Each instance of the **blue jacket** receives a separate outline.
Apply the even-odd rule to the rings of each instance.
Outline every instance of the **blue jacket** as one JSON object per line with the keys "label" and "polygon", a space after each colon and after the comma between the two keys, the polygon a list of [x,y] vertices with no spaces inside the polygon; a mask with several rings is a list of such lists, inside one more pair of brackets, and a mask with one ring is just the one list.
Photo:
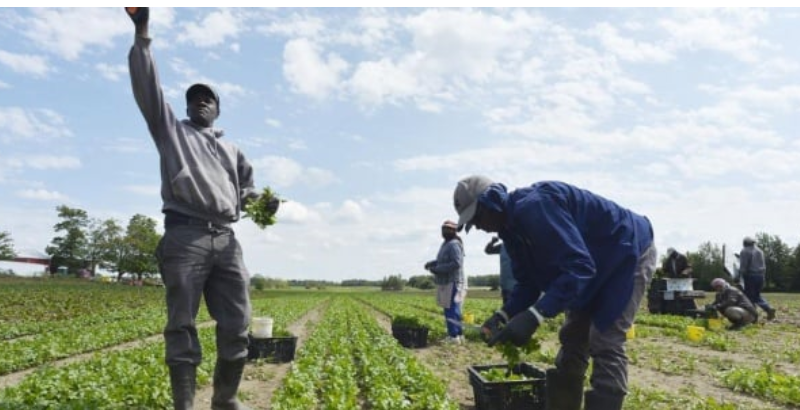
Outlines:
{"label": "blue jacket", "polygon": [[503,244],[501,244],[499,257],[500,261],[500,275],[499,273],[500,288],[505,291],[512,291],[516,284],[516,280],[514,279],[511,259]]}
{"label": "blue jacket", "polygon": [[646,218],[593,193],[562,182],[544,181],[509,193],[502,184],[494,184],[478,198],[482,205],[506,212],[507,219],[504,228],[498,233],[511,257],[513,274],[518,283],[503,309],[511,317],[533,305],[545,317],[553,317],[565,310],[583,310],[591,313],[593,324],[602,331],[608,328],[621,314],[631,298],[638,258],[653,242],[652,226]]}

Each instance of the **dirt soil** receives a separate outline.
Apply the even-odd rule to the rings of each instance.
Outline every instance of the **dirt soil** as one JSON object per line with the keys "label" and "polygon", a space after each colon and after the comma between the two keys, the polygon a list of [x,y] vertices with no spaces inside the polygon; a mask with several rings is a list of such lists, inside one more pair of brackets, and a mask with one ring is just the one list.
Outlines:
{"label": "dirt soil", "polygon": [[[257,361],[250,361],[245,367],[238,396],[242,403],[253,409],[266,409],[270,408],[272,396],[276,389],[280,386],[283,379],[291,367],[291,363],[280,363],[276,364]],[[324,306],[320,306],[308,312],[297,321],[289,326],[287,330],[297,337],[296,352],[302,347],[315,323],[319,321],[323,313]],[[195,399],[195,408],[202,409],[210,408],[214,387],[210,384],[198,390]]]}

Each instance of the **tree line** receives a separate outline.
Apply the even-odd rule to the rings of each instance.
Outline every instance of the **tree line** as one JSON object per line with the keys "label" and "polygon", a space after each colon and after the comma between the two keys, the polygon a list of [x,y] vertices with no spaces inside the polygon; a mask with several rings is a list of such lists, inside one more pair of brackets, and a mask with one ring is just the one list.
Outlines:
{"label": "tree line", "polygon": [[[82,269],[87,269],[93,276],[99,267],[116,273],[119,280],[125,273],[135,275],[140,281],[143,276],[155,275],[158,271],[155,250],[161,236],[156,231],[156,220],[136,213],[124,227],[115,219],[102,220],[90,217],[85,210],[61,205],[56,208],[59,220],[53,227],[55,235],[45,251],[51,258],[50,272],[56,272],[60,266],[65,266],[70,274],[76,274]],[[765,291],[772,292],[800,292],[800,243],[792,248],[778,236],[762,232],[755,235],[758,246],[763,250],[767,269]],[[739,252],[739,247],[726,250],[725,245],[714,244],[709,241],[701,244],[696,250],[684,252],[692,265],[696,289],[710,289],[710,281],[717,277],[732,279],[728,274],[738,262],[732,255]],[[399,274],[385,277],[381,280],[348,279],[341,282],[294,280],[284,281],[275,279],[265,282],[264,287],[300,286],[310,288],[323,288],[329,286],[378,286],[387,290],[399,290],[406,286],[419,289],[433,289],[435,286],[431,275],[412,276],[406,281]],[[496,290],[499,285],[499,274],[468,275],[468,287],[488,287]],[[15,256],[14,244],[10,232],[0,230],[0,260],[11,259]]]}
{"label": "tree line", "polygon": [[[143,215],[137,214],[130,218],[125,228],[117,220],[90,218],[85,210],[61,205],[56,208],[59,220],[53,227],[55,235],[44,251],[51,257],[49,267],[51,274],[57,273],[60,267],[65,267],[68,274],[77,275],[85,268],[93,277],[99,268],[115,272],[118,280],[125,274],[133,274],[139,281],[145,276],[151,276],[158,272],[155,250],[161,236],[156,231],[156,220]],[[0,259],[11,259],[16,257],[10,233],[4,230],[0,235]]]}
{"label": "tree line", "polygon": [[[800,243],[793,248],[781,240],[778,236],[765,233],[758,233],[755,237],[757,245],[764,253],[766,268],[765,292],[800,292]],[[741,247],[737,247],[732,250],[726,250],[724,245],[720,245],[706,242],[699,246],[696,251],[686,253],[693,270],[692,276],[697,279],[695,283],[695,289],[710,289],[710,281],[717,277],[721,277],[730,280],[734,265],[738,267],[738,259],[734,256],[731,261],[731,254],[738,254]]]}

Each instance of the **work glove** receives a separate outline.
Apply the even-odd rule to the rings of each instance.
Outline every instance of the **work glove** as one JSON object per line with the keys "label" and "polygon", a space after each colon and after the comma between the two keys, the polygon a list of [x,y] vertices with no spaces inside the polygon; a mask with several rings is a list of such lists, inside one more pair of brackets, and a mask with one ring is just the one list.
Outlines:
{"label": "work glove", "polygon": [[149,19],[149,7],[125,7],[126,12],[136,26],[147,23]]}
{"label": "work glove", "polygon": [[487,341],[500,332],[503,326],[505,326],[508,320],[507,314],[502,310],[498,310],[488,319],[482,324],[481,330],[485,340]]}
{"label": "work glove", "polygon": [[531,338],[540,324],[536,314],[535,315],[531,309],[527,309],[516,315],[501,329],[499,333],[493,335],[487,344],[491,347],[498,343],[506,342],[510,342],[519,347],[524,346]]}
{"label": "work glove", "polygon": [[280,200],[277,198],[273,197],[273,198],[269,200],[266,206],[266,210],[269,214],[273,214],[273,215],[278,211],[280,204]]}

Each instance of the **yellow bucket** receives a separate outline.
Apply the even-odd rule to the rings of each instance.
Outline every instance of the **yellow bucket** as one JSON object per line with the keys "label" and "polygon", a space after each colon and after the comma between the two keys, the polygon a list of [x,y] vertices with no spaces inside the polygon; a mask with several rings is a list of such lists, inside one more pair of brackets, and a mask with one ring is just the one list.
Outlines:
{"label": "yellow bucket", "polygon": [[697,342],[702,340],[704,336],[705,331],[705,327],[695,326],[687,326],[687,331],[686,335],[689,340]]}
{"label": "yellow bucket", "polygon": [[710,318],[708,319],[707,320],[707,329],[715,331],[720,330],[723,328],[723,324],[721,319],[715,318]]}
{"label": "yellow bucket", "polygon": [[632,324],[631,326],[626,333],[626,339],[629,340],[634,339],[636,336],[635,328],[635,324]]}
{"label": "yellow bucket", "polygon": [[474,324],[475,319],[474,314],[468,313],[464,313],[463,318],[464,323],[469,324]]}

